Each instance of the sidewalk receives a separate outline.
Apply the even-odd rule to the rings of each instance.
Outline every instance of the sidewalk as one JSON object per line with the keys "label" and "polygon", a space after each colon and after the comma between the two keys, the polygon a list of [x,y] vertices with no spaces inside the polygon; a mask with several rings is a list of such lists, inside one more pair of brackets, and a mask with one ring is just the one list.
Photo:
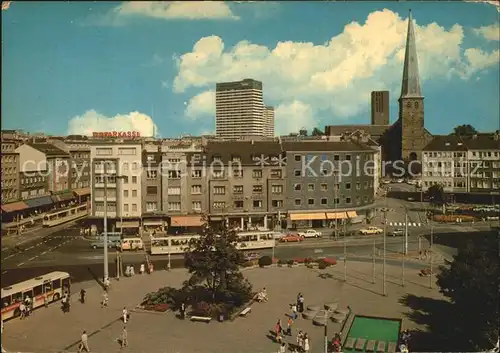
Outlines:
{"label": "sidewalk", "polygon": [[119,281],[112,280],[109,295],[109,307],[102,309],[100,305],[103,291],[97,283],[87,289],[86,304],[79,303],[79,293],[74,290],[71,299],[71,312],[66,314],[62,313],[60,302],[51,304],[48,309],[42,308],[35,311],[33,315],[25,320],[14,319],[5,323],[2,338],[2,347],[9,351],[22,352],[45,352],[76,351],[82,331],[86,330],[89,337],[103,329],[112,325],[120,320],[123,307],[127,307],[130,311],[142,302],[144,295],[165,286],[179,286],[186,277],[186,271],[181,269],[169,271],[157,271],[150,275],[137,275],[131,278],[123,278]]}

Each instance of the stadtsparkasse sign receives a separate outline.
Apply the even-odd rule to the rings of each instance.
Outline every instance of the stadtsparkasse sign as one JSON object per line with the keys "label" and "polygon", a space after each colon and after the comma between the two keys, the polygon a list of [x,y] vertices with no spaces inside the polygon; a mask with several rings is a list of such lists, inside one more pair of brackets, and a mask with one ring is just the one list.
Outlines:
{"label": "stadtsparkasse sign", "polygon": [[106,131],[102,132],[93,132],[93,137],[96,138],[133,138],[140,137],[140,133],[137,131]]}

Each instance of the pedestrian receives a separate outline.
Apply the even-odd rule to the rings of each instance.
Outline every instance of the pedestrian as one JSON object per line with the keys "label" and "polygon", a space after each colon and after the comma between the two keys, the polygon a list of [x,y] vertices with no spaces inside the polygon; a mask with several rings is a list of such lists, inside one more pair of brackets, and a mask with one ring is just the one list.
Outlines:
{"label": "pedestrian", "polygon": [[303,332],[301,331],[299,331],[297,335],[296,341],[298,350],[301,351],[303,350]]}
{"label": "pedestrian", "polygon": [[300,293],[299,292],[297,299],[297,303],[298,311],[302,313],[304,310],[304,298],[302,294]]}
{"label": "pedestrian", "polygon": [[109,278],[105,278],[103,283],[104,285],[104,287],[106,291],[109,290],[110,285],[110,281]]}
{"label": "pedestrian", "polygon": [[281,338],[282,329],[281,320],[278,320],[275,326],[275,330],[276,338],[277,342],[280,342]]}
{"label": "pedestrian", "polygon": [[289,317],[287,323],[287,334],[288,336],[292,336],[292,329],[293,321],[291,317]]}
{"label": "pedestrian", "polygon": [[44,304],[45,308],[48,308],[49,304],[49,300],[47,295],[45,295],[44,298]]}
{"label": "pedestrian", "polygon": [[180,316],[183,321],[185,318],[185,305],[183,301],[180,306]]}
{"label": "pedestrian", "polygon": [[125,306],[122,311],[122,316],[124,324],[126,324],[128,320],[129,316],[129,314]]}
{"label": "pedestrian", "polygon": [[85,349],[85,352],[90,352],[89,346],[88,343],[88,337],[86,331],[83,331],[82,335],[81,336],[81,340],[78,351],[79,353],[84,351]]}
{"label": "pedestrian", "polygon": [[303,348],[304,352],[307,353],[308,353],[310,349],[310,345],[309,338],[307,333],[304,334]]}
{"label": "pedestrian", "polygon": [[62,309],[63,313],[66,313],[67,311],[67,303],[68,299],[66,295],[64,295],[61,301],[62,303]]}
{"label": "pedestrian", "polygon": [[86,302],[85,301],[86,291],[82,288],[80,292],[80,300],[82,304]]}
{"label": "pedestrian", "polygon": [[145,266],[143,262],[140,266],[140,273],[141,275],[144,274],[145,270]]}
{"label": "pedestrian", "polygon": [[20,314],[20,319],[24,319],[26,316],[26,307],[24,303],[22,301],[19,306]]}
{"label": "pedestrian", "polygon": [[278,353],[286,353],[286,344],[284,341],[279,348]]}
{"label": "pedestrian", "polygon": [[121,336],[120,342],[121,344],[121,348],[123,348],[128,346],[128,335],[127,331],[126,326],[124,326],[122,331]]}
{"label": "pedestrian", "polygon": [[295,304],[291,304],[291,308],[292,316],[293,320],[296,320],[298,316],[297,311],[297,305]]}
{"label": "pedestrian", "polygon": [[102,309],[103,307],[107,307],[108,305],[108,293],[105,291],[104,290],[103,296],[103,300],[101,304]]}

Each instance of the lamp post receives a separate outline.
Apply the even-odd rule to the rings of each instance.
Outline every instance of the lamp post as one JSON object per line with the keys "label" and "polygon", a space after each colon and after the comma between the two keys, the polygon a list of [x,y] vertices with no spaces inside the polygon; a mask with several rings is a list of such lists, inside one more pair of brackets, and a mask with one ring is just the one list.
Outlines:
{"label": "lamp post", "polygon": [[107,177],[106,171],[107,161],[105,161],[103,165],[104,179],[104,218],[103,222],[104,232],[104,273],[103,278],[104,276],[104,282],[108,281],[109,276],[108,259],[108,244],[107,221],[107,181],[108,175]]}
{"label": "lamp post", "polygon": [[431,223],[430,241],[430,272],[429,279],[430,277],[429,284],[429,288],[431,288],[432,290],[433,284],[432,285],[433,280],[433,258],[432,254],[433,238],[433,226]]}
{"label": "lamp post", "polygon": [[346,223],[344,218],[344,221],[344,242],[344,281],[347,281],[347,249],[346,228]]}
{"label": "lamp post", "polygon": [[383,248],[383,295],[385,296],[387,295],[386,288],[386,248],[387,228],[387,211],[388,207],[387,198],[387,193],[390,189],[389,187],[385,194],[385,201],[384,222],[384,227]]}

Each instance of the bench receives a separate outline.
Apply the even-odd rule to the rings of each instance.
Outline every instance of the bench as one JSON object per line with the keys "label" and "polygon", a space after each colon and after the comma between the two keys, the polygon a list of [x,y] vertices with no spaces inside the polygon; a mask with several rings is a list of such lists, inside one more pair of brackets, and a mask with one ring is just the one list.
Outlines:
{"label": "bench", "polygon": [[357,343],[356,341],[355,349],[359,351],[363,351],[364,350],[365,342],[366,344],[366,339],[362,338],[358,338]]}
{"label": "bench", "polygon": [[366,348],[366,352],[374,352],[375,350],[375,345],[376,341],[375,340],[371,340],[369,341],[368,342]]}
{"label": "bench", "polygon": [[240,314],[240,316],[245,316],[249,313],[251,312],[251,307],[248,307],[244,309]]}
{"label": "bench", "polygon": [[377,347],[377,352],[379,353],[383,353],[385,352],[386,342],[384,341],[379,341]]}
{"label": "bench", "polygon": [[388,346],[388,353],[394,353],[396,352],[397,344],[394,342],[390,342]]}
{"label": "bench", "polygon": [[350,337],[346,340],[346,342],[344,346],[345,349],[352,350],[354,348],[355,340],[354,338]]}
{"label": "bench", "polygon": [[210,322],[212,318],[210,317],[195,316],[191,316],[190,319],[192,321],[198,321],[208,323]]}

